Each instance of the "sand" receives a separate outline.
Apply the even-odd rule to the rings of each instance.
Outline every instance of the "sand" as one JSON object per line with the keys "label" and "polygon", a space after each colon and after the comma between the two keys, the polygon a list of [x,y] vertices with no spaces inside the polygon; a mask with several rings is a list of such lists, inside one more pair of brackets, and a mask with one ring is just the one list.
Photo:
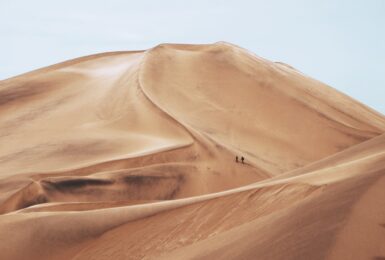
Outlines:
{"label": "sand", "polygon": [[[0,259],[380,259],[385,258],[385,117],[357,101],[281,62],[271,62],[230,43],[220,42],[206,45],[162,44],[148,50],[105,53],[75,59],[27,73],[0,82]],[[245,164],[235,161],[236,155],[245,157]]]}

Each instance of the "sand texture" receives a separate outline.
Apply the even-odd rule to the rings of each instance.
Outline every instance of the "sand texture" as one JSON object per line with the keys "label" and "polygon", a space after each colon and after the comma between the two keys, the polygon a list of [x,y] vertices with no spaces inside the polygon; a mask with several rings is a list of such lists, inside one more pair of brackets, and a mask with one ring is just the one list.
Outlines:
{"label": "sand texture", "polygon": [[[103,53],[75,59],[27,73],[0,82],[0,259],[256,259],[385,259],[385,117],[355,100],[283,63],[268,61],[232,44],[220,42],[206,45],[162,44],[145,51]],[[245,158],[245,164],[235,161],[236,156]]]}

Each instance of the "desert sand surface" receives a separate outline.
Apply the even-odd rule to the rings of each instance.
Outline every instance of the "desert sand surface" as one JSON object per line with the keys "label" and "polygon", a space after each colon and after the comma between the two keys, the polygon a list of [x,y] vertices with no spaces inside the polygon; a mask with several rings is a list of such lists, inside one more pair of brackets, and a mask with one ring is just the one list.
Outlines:
{"label": "desert sand surface", "polygon": [[[161,44],[149,50],[104,53],[75,59],[0,81],[0,259],[378,259],[385,259],[385,117],[357,101],[283,63],[269,61],[230,43],[220,42],[213,44],[196,45],[182,44]],[[245,163],[235,161],[236,156],[245,158]]]}

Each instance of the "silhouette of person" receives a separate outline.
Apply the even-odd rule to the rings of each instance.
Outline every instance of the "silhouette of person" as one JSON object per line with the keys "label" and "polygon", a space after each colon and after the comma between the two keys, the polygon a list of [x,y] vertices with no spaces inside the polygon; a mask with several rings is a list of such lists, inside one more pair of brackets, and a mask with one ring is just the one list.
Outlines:
{"label": "silhouette of person", "polygon": [[244,162],[244,157],[242,155],[241,159],[243,165]]}
{"label": "silhouette of person", "polygon": [[238,164],[238,156],[236,156],[236,161]]}

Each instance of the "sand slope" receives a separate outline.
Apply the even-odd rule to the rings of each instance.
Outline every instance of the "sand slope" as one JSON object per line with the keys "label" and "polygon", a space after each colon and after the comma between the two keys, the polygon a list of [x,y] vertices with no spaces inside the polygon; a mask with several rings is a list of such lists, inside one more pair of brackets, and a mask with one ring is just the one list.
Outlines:
{"label": "sand slope", "polygon": [[[385,257],[384,238],[385,212],[382,206],[385,195],[385,117],[364,105],[282,63],[270,62],[232,44],[221,42],[207,45],[162,44],[146,51],[105,53],[76,59],[48,67],[0,82],[0,234],[8,239],[0,244],[0,259],[181,259],[365,259]],[[246,164],[235,163],[235,155],[246,157]]]}

